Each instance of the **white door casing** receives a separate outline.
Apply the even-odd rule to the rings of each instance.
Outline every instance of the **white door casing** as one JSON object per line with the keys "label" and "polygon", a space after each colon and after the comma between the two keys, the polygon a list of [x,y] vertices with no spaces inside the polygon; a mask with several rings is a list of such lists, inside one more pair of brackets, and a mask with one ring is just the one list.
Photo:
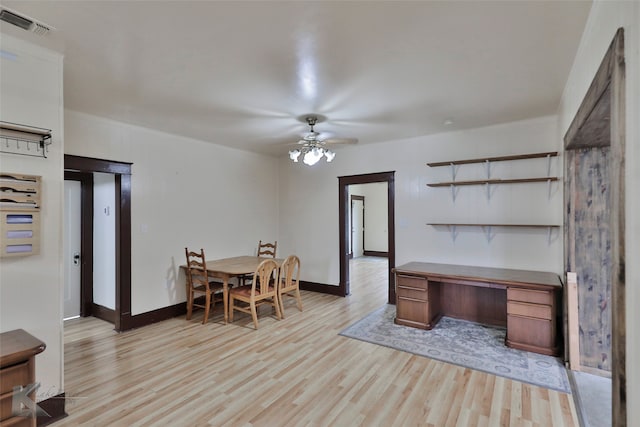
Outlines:
{"label": "white door casing", "polygon": [[353,256],[354,258],[363,256],[364,252],[364,201],[362,200],[352,199],[352,240]]}

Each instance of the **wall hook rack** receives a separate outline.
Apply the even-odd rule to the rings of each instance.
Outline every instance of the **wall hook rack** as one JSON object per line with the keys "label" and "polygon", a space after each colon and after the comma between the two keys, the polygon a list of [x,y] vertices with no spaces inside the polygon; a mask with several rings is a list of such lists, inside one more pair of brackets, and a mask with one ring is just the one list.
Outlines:
{"label": "wall hook rack", "polygon": [[0,121],[0,152],[14,154],[47,158],[48,147],[51,143],[51,130],[37,127],[8,122]]}

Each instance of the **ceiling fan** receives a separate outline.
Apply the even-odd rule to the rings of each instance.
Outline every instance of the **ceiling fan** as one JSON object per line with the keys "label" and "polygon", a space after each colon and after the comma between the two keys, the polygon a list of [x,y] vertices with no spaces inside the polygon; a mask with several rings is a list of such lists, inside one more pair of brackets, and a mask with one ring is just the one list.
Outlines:
{"label": "ceiling fan", "polygon": [[320,133],[314,130],[314,126],[319,122],[323,121],[327,118],[317,115],[306,115],[298,118],[307,122],[310,130],[296,143],[302,147],[289,151],[290,159],[297,163],[301,155],[304,164],[313,165],[319,161],[324,155],[329,163],[334,159],[335,153],[326,147],[327,145],[338,144],[354,144],[359,141],[355,138],[329,138],[323,139]]}

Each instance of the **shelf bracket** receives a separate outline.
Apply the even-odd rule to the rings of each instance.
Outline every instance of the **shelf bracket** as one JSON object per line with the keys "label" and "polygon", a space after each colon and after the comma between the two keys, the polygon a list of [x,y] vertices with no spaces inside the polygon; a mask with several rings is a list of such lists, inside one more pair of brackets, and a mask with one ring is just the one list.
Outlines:
{"label": "shelf bracket", "polygon": [[455,181],[457,172],[456,167],[456,165],[454,163],[450,163],[451,172],[452,176],[452,181]]}
{"label": "shelf bracket", "polygon": [[[554,239],[553,236],[553,231],[554,227],[553,226],[549,226],[548,229],[548,236],[547,234],[548,240],[548,244],[550,245]],[[559,231],[559,228],[558,229]],[[559,232],[558,233],[559,235]]]}
{"label": "shelf bracket", "polygon": [[449,225],[448,227],[451,233],[452,238],[453,242],[455,242],[457,237],[457,230],[456,225]]}
{"label": "shelf bracket", "polygon": [[495,236],[495,233],[492,233],[492,226],[488,225],[490,226],[482,226],[483,231],[484,231],[487,238],[487,242],[490,243],[492,243],[491,242]]}
{"label": "shelf bracket", "polygon": [[550,176],[551,174],[551,155],[549,154],[547,154],[547,176]]}
{"label": "shelf bracket", "polygon": [[491,164],[489,160],[485,160],[485,164],[486,168],[487,179],[491,179],[490,171],[491,169]]}
{"label": "shelf bracket", "polygon": [[456,198],[458,190],[459,190],[455,185],[451,184],[450,186],[452,194],[452,199],[455,204],[455,202]]}

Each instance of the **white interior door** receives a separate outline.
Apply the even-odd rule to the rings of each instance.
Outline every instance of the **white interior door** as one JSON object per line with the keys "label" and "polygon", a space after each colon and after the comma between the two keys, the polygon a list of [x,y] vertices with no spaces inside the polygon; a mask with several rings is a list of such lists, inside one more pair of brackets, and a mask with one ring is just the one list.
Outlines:
{"label": "white interior door", "polygon": [[64,241],[63,245],[65,282],[64,287],[64,319],[68,319],[80,316],[81,269],[81,183],[78,181],[64,180],[64,187],[65,206],[64,221]]}
{"label": "white interior door", "polygon": [[115,175],[94,172],[94,187],[93,250],[93,303],[115,311],[116,273],[115,256],[116,252],[115,237],[116,233],[115,212]]}
{"label": "white interior door", "polygon": [[352,199],[352,242],[353,256],[354,258],[363,256],[364,248],[364,204],[363,200]]}

